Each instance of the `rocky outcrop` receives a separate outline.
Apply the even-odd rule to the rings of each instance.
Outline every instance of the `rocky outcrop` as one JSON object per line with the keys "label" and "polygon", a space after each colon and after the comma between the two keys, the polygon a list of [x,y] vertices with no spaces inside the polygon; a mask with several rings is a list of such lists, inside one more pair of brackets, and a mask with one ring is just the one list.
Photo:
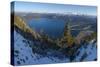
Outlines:
{"label": "rocky outcrop", "polygon": [[97,34],[93,31],[87,30],[85,31],[81,31],[77,36],[75,39],[75,43],[77,44],[81,44],[81,42],[88,42],[92,40],[92,39],[96,39]]}
{"label": "rocky outcrop", "polygon": [[19,30],[24,32],[23,35],[30,36],[33,38],[38,39],[42,37],[36,32],[29,27],[22,18],[18,16],[14,16],[14,25],[15,29],[19,29]]}

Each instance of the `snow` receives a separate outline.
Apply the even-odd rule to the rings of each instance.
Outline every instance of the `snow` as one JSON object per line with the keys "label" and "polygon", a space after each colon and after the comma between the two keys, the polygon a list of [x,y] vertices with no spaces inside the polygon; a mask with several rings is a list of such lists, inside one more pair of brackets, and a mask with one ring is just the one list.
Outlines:
{"label": "snow", "polygon": [[93,45],[94,40],[90,41],[90,42],[86,47],[85,49],[83,46],[78,50],[81,51],[79,55],[77,56],[76,61],[80,61],[81,58],[84,53],[88,54],[87,55],[87,57],[83,60],[86,61],[93,61],[96,57],[97,59],[97,53],[96,44],[98,43],[94,43]]}
{"label": "snow", "polygon": [[[49,56],[50,54],[51,56],[51,52],[47,52],[48,54],[48,56],[43,57],[38,54],[32,52],[32,47],[31,49],[30,45],[35,45],[33,44],[28,44],[32,42],[31,41],[25,39],[25,38],[15,31],[14,32],[14,60],[15,58],[14,63],[16,65],[23,65],[38,64],[46,64],[50,63],[48,64],[55,63],[61,63],[70,62],[70,59],[69,58],[62,55],[60,56],[64,58],[62,59],[58,59],[57,57]],[[97,59],[97,53],[96,44],[98,43],[93,43],[94,41],[93,39],[88,45],[84,47],[84,46],[81,47],[77,50],[80,51],[79,55],[77,55],[75,59],[74,60],[74,61],[79,62],[82,57],[84,54],[85,52],[87,55],[86,57],[85,55],[84,61],[93,61],[96,57]],[[53,52],[55,53],[58,51]],[[26,42],[28,41],[29,43]]]}

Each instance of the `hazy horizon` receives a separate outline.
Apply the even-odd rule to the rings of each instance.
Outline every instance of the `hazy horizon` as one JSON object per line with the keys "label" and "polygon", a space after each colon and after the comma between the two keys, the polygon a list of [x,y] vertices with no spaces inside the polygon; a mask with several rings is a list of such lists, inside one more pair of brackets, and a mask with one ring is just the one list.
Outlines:
{"label": "hazy horizon", "polygon": [[81,15],[90,15],[97,16],[97,7],[95,6],[90,6],[76,5],[63,4],[59,4],[45,3],[29,2],[23,2],[15,1],[14,4],[14,8],[15,12],[24,12],[28,13],[26,12],[37,13],[53,13],[66,14],[75,14],[78,15],[76,14]]}

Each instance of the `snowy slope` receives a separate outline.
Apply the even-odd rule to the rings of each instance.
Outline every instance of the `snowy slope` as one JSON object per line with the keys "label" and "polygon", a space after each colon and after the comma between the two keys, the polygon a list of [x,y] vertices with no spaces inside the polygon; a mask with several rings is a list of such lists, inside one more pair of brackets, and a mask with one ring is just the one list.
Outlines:
{"label": "snowy slope", "polygon": [[[42,56],[36,53],[33,53],[32,51],[32,47],[31,46],[35,44],[31,42],[32,41],[27,40],[18,33],[15,31],[14,32],[14,59],[15,57],[14,64],[17,65],[25,65],[29,64],[27,65],[32,64],[41,64],[56,63],[61,63],[66,62],[64,63],[69,62],[70,62],[70,59],[64,55],[60,55],[62,54],[57,51],[53,51],[51,50],[50,52],[48,51],[46,56]],[[74,59],[74,61],[92,61],[97,59],[97,51],[96,44],[93,39],[88,45],[84,45],[78,49],[77,54],[77,55]],[[56,57],[50,55],[52,54],[56,55],[55,56],[59,54],[63,59],[60,59]]]}

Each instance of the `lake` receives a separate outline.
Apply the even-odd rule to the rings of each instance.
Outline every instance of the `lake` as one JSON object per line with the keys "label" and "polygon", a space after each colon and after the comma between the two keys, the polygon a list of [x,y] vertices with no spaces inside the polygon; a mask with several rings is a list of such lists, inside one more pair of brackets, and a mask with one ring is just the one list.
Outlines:
{"label": "lake", "polygon": [[40,33],[41,33],[41,31],[46,34],[50,37],[57,38],[57,37],[61,37],[63,33],[64,29],[64,28],[66,21],[62,19],[58,20],[60,19],[55,19],[43,18],[35,19],[33,18],[32,20],[28,22],[29,26],[36,31]]}

